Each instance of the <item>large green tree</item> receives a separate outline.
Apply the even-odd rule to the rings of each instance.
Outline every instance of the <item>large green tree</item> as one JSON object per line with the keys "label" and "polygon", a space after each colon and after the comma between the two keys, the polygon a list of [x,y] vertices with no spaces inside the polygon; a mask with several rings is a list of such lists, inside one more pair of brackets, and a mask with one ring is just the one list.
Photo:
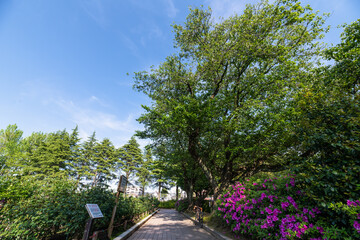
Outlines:
{"label": "large green tree", "polygon": [[93,178],[93,186],[95,186],[99,184],[107,184],[107,183],[115,178],[114,171],[118,161],[117,153],[114,146],[113,145],[109,139],[105,138],[101,142],[96,144],[95,149],[96,152],[95,157],[94,165],[92,167],[94,168],[95,174]]}
{"label": "large green tree", "polygon": [[142,153],[140,147],[140,146],[137,142],[134,136],[126,143],[126,144],[119,149],[119,157],[121,161],[121,168],[125,173],[126,177],[129,182],[130,178],[131,177],[135,175],[133,174],[136,174],[138,168],[142,162],[143,161],[142,157]]}
{"label": "large green tree", "polygon": [[145,106],[146,113],[139,118],[139,122],[145,124],[145,130],[139,134],[145,138],[151,138],[154,142],[171,141],[176,142],[180,140],[186,143],[186,151],[195,163],[201,167],[211,186],[216,197],[221,190],[236,178],[248,176],[264,170],[277,170],[284,164],[291,149],[293,138],[292,125],[288,119],[292,112],[288,107],[288,102],[303,80],[302,73],[312,67],[313,58],[318,53],[319,47],[316,41],[326,29],[323,28],[324,18],[316,14],[309,6],[302,6],[298,0],[278,0],[273,4],[263,1],[257,5],[248,5],[242,15],[235,15],[218,23],[212,22],[211,10],[192,9],[184,25],[174,25],[176,53],[166,58],[165,62],[148,72],[139,72],[135,74],[135,88],[149,96],[153,101],[151,106]]}
{"label": "large green tree", "polygon": [[26,150],[26,156],[22,162],[22,175],[32,175],[32,176],[36,175],[39,179],[43,179],[49,176],[55,177],[60,176],[69,176],[69,170],[67,167],[68,161],[71,155],[70,147],[69,134],[65,130],[47,134],[39,133],[33,133],[32,135],[25,139],[24,146]]}

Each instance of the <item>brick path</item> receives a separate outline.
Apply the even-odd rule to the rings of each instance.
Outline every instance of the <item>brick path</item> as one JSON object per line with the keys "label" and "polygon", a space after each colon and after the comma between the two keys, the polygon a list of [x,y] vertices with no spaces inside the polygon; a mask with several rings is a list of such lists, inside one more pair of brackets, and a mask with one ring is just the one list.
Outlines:
{"label": "brick path", "polygon": [[150,219],[128,239],[131,240],[143,240],[147,239],[166,240],[212,240],[216,239],[210,234],[203,229],[199,227],[194,225],[192,221],[186,218],[176,211],[171,209],[162,209]]}

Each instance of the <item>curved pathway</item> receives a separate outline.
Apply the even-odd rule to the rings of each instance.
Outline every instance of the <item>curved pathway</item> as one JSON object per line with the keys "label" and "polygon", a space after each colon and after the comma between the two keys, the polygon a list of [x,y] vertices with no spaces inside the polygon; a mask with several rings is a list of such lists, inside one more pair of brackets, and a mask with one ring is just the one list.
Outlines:
{"label": "curved pathway", "polygon": [[132,240],[143,240],[147,239],[166,240],[212,240],[216,239],[209,233],[203,229],[199,227],[194,225],[192,221],[186,218],[175,210],[171,209],[162,209],[150,219],[132,235],[127,239]]}

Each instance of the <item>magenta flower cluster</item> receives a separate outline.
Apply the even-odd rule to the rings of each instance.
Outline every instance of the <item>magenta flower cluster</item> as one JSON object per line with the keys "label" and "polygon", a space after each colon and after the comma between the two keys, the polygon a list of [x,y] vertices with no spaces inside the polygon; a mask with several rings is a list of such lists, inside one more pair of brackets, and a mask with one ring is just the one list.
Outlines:
{"label": "magenta flower cluster", "polygon": [[[356,220],[354,222],[353,226],[358,233],[360,233],[360,221],[356,221],[359,220],[360,220],[360,215],[359,210],[356,215]],[[358,209],[360,208],[360,201],[358,200],[355,201],[347,200],[347,206],[352,207],[354,207]]]}
{"label": "magenta flower cluster", "polygon": [[262,182],[252,182],[238,183],[231,186],[225,194],[220,197],[220,203],[218,209],[219,213],[232,228],[235,233],[246,235],[250,235],[256,238],[273,239],[286,239],[291,238],[296,239],[322,239],[324,229],[320,226],[316,226],[316,216],[321,213],[318,208],[304,207],[300,200],[303,196],[302,192],[295,189],[295,176],[286,176],[280,178],[266,179]]}

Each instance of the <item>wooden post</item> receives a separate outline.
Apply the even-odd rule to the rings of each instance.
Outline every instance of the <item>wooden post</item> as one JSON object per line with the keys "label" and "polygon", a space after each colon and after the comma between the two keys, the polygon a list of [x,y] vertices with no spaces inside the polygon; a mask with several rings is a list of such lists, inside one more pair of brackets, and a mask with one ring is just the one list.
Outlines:
{"label": "wooden post", "polygon": [[[120,176],[120,177],[117,190],[115,202],[115,206],[114,206],[111,219],[108,229],[108,235],[109,239],[111,239],[113,228],[114,221],[119,200],[121,189],[122,176]],[[125,190],[126,192],[126,188],[125,186]]]}
{"label": "wooden post", "polygon": [[92,236],[91,235],[92,240],[98,240],[99,236],[99,231],[95,231]]}
{"label": "wooden post", "polygon": [[178,200],[178,184],[176,182],[176,203]]}
{"label": "wooden post", "polygon": [[93,220],[95,219],[91,218],[87,221],[85,228],[85,229],[82,240],[88,240],[90,235],[91,230],[93,222]]}

